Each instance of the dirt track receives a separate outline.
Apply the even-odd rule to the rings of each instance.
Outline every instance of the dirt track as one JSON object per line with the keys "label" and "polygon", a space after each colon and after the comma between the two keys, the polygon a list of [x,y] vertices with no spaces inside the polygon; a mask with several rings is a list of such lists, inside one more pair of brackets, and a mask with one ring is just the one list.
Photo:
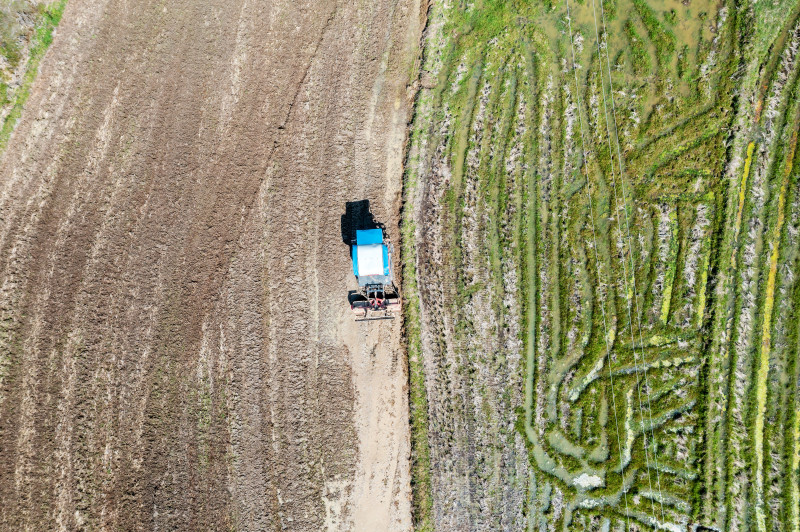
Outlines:
{"label": "dirt track", "polygon": [[341,242],[340,221],[346,201],[366,199],[397,242],[403,144],[412,94],[406,85],[417,53],[422,21],[418,0],[364,2],[212,0],[201,6],[189,1],[71,0],[17,129],[0,161],[0,512],[0,530],[148,529],[275,530],[407,530],[410,526],[406,366],[400,346],[400,323],[353,324],[346,304],[347,288],[354,288],[347,247]]}

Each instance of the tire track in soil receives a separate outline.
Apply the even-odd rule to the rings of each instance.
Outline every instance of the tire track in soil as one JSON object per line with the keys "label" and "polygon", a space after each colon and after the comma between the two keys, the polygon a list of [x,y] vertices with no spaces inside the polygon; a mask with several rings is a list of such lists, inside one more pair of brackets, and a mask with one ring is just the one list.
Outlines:
{"label": "tire track in soil", "polygon": [[423,24],[419,2],[321,3],[214,1],[201,7],[185,0],[149,2],[72,0],[41,68],[25,113],[0,163],[0,360],[5,375],[0,386],[0,529],[158,529],[233,528],[245,530],[406,529],[410,527],[406,377],[398,324],[354,324],[347,313],[345,290],[354,286],[338,225],[346,201],[368,198],[396,243],[403,141],[411,101],[406,85]]}

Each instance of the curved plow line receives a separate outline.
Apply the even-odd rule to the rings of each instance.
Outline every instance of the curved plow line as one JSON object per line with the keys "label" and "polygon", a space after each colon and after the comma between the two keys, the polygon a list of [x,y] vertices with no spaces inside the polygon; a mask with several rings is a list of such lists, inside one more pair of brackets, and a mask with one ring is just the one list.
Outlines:
{"label": "curved plow line", "polygon": [[[536,324],[534,319],[528,319],[526,333],[528,340],[526,351],[526,366],[524,412],[524,434],[533,449],[533,456],[537,467],[543,472],[552,475],[567,485],[573,485],[573,475],[564,467],[558,464],[546,451],[533,427],[533,401],[535,374]],[[527,250],[530,267],[530,273],[534,285],[536,282],[536,274],[537,266],[535,245],[528,245]],[[529,308],[535,308],[536,298],[539,287],[528,291],[528,302]],[[528,220],[531,242],[535,241],[536,223],[532,214]],[[531,193],[535,195],[535,179],[531,178],[529,185],[532,189]],[[531,482],[534,490],[536,480],[532,475]],[[534,520],[530,520],[529,524],[532,528]]]}
{"label": "curved plow line", "polygon": [[[567,9],[567,16],[570,42],[575,83],[575,95],[577,106],[583,163],[587,170],[586,177],[586,193],[590,211],[590,217],[598,280],[600,276],[600,265],[597,244],[592,201],[590,190],[590,184],[583,129],[583,116],[580,101],[580,93],[571,24],[571,16],[569,6],[569,0],[565,0]],[[617,416],[616,397],[613,384],[613,375],[609,374],[618,449],[619,453],[620,467],[622,467],[622,449],[620,442],[619,426]],[[609,338],[608,333],[605,307],[601,302],[600,306],[603,319],[604,336],[606,348],[606,356],[610,370],[611,366]],[[626,518],[626,528],[631,527],[627,515],[630,511],[628,505],[627,488],[623,492],[625,502]]]}
{"label": "curved plow line", "polygon": [[747,154],[744,166],[743,175],[741,182],[739,191],[737,213],[733,230],[732,246],[731,263],[730,267],[731,271],[735,271],[737,266],[738,239],[740,234],[744,207],[746,196],[747,183],[751,166],[755,143],[751,141],[748,145],[747,150]]}
{"label": "curved plow line", "polygon": [[[678,207],[676,202],[675,209],[670,212],[669,217],[671,228],[671,236],[668,251],[668,258],[669,262],[665,273],[664,286],[662,293],[662,302],[660,316],[662,322],[666,327],[669,317],[673,290],[678,267],[679,238]],[[644,348],[643,347],[640,341],[640,348]],[[631,261],[634,259],[631,254]],[[630,241],[630,234],[628,238]]]}
{"label": "curved plow line", "polygon": [[[703,256],[700,277],[698,292],[698,300],[696,306],[696,325],[698,329],[702,328],[705,313],[706,301],[706,292],[708,284],[708,271],[711,253],[711,243],[707,240],[702,251]],[[714,193],[710,190],[708,194],[709,204],[714,210]],[[709,235],[713,235],[713,229],[709,231]]]}
{"label": "curved plow line", "polygon": [[764,445],[763,436],[766,410],[767,390],[767,381],[769,370],[769,359],[771,347],[771,327],[780,244],[782,230],[785,219],[785,213],[786,193],[793,163],[797,139],[796,131],[792,136],[788,153],[778,201],[778,215],[771,242],[770,264],[765,298],[761,348],[756,384],[756,398],[757,404],[754,443],[756,459],[756,476],[754,485],[755,497],[755,508],[757,529],[761,532],[766,531],[766,517],[764,511],[763,489],[764,481]]}
{"label": "curved plow line", "polygon": [[[631,273],[634,303],[636,308],[637,326],[639,334],[640,352],[643,352],[643,339],[641,321],[641,313],[639,308],[636,287],[636,278],[629,219],[627,207],[625,186],[622,167],[622,159],[617,126],[613,96],[613,84],[610,67],[610,59],[608,53],[608,45],[606,45],[606,59],[610,91],[611,112],[614,119],[615,139],[618,157],[619,176],[622,189],[623,206],[631,266]],[[602,58],[594,0],[592,0],[594,21],[598,51],[598,58],[600,62],[601,86],[608,143],[611,160],[612,179],[615,201],[618,205],[616,184],[614,180],[613,161],[613,154],[603,78]],[[661,520],[664,521],[663,500],[658,464],[657,447],[652,420],[652,410],[650,398],[647,393],[647,407],[653,451],[659,496]],[[634,361],[637,365],[637,358],[635,350],[635,338],[631,313],[630,299],[627,298],[628,321],[634,348]],[[648,473],[648,482],[651,483],[649,459],[648,460],[646,431],[643,431],[643,436]],[[603,4],[603,0],[600,0],[600,5],[604,34],[607,34]],[[623,274],[625,279],[626,297],[628,289],[626,266],[627,261],[623,261]],[[650,388],[646,365],[644,371],[645,386],[648,391]],[[639,375],[637,369],[637,387],[639,391],[640,410],[644,411],[641,405],[641,391],[639,387]],[[652,483],[649,488],[652,492]]]}

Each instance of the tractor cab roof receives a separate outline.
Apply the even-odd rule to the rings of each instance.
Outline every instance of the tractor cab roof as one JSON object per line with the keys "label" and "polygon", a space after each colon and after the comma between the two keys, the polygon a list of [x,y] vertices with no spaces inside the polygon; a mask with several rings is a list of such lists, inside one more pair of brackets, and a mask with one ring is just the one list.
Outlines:
{"label": "tractor cab roof", "polygon": [[353,271],[358,280],[360,286],[365,286],[369,284],[386,284],[391,282],[391,272],[388,246],[383,243],[383,231],[380,229],[356,230],[356,243],[352,248]]}

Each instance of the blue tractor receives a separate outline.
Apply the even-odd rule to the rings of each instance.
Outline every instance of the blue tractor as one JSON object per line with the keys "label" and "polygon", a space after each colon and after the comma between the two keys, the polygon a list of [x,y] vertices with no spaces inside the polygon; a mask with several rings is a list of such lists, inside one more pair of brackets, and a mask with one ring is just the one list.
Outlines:
{"label": "blue tractor", "polygon": [[359,288],[358,294],[351,300],[351,309],[359,321],[377,319],[393,319],[401,309],[401,301],[393,280],[392,265],[392,245],[385,242],[383,229],[379,228],[356,230],[354,239],[351,243],[351,253],[354,273],[357,279]]}

